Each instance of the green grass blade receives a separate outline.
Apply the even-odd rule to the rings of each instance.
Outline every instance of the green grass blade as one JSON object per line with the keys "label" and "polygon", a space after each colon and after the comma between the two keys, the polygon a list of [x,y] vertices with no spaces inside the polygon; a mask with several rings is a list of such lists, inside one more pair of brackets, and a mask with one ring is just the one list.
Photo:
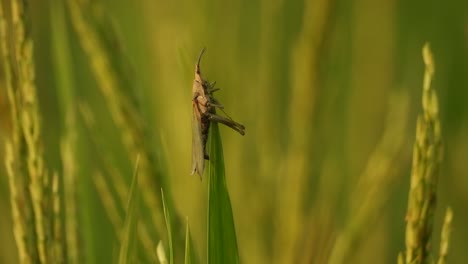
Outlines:
{"label": "green grass blade", "polygon": [[186,235],[185,252],[185,264],[190,264],[192,263],[191,256],[191,244],[190,237],[189,224],[187,219],[186,228]]}
{"label": "green grass blade", "polygon": [[185,248],[185,264],[194,264],[198,263],[193,246],[191,238],[190,229],[188,220],[187,218],[186,225],[186,229]]}
{"label": "green grass blade", "polygon": [[163,190],[161,189],[162,200],[164,213],[168,235],[169,253],[169,263],[172,264],[174,263],[173,252],[173,242],[172,237],[171,218],[170,213],[167,207],[166,208],[166,203]]}
{"label": "green grass blade", "polygon": [[210,158],[207,169],[209,185],[208,196],[208,244],[207,251],[208,263],[222,263],[226,264],[233,263],[239,263],[239,257],[233,216],[231,204],[225,178],[225,171],[222,144],[218,126],[216,123],[212,123],[211,126],[209,140],[209,152]]}
{"label": "green grass blade", "polygon": [[128,199],[127,208],[123,231],[122,242],[120,246],[119,257],[119,264],[124,264],[133,262],[136,256],[134,255],[135,251],[134,249],[135,239],[137,228],[138,216],[137,218],[138,210],[138,189],[137,191],[138,183],[139,157],[138,157],[136,164]]}

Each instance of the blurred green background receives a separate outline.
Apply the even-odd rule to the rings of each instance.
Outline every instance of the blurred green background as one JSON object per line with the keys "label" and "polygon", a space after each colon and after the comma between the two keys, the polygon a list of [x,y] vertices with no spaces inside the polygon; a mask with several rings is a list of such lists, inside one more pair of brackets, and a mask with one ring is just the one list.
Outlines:
{"label": "blurred green background", "polygon": [[[233,119],[245,125],[247,134],[243,137],[229,129],[221,128],[225,155],[226,175],[232,203],[241,260],[245,263],[327,263],[331,257],[345,247],[347,263],[395,263],[397,254],[405,248],[405,220],[416,116],[420,112],[423,71],[421,49],[426,40],[431,43],[436,65],[434,86],[439,96],[444,149],[433,243],[437,252],[441,223],[446,206],[454,209],[453,235],[448,262],[461,263],[467,258],[466,245],[468,214],[468,107],[468,1],[459,0],[439,1],[376,1],[368,0],[346,1],[290,1],[272,0],[206,1],[102,0],[102,11],[113,20],[126,59],[131,62],[128,70],[142,110],[144,123],[148,126],[149,136],[161,162],[165,187],[169,190],[178,215],[189,219],[196,251],[201,260],[205,260],[207,181],[191,175],[191,89],[195,61],[201,48],[207,48],[201,64],[203,75],[222,89],[215,95]],[[89,192],[79,197],[81,225],[91,225],[94,231],[84,235],[93,240],[83,241],[97,263],[109,263],[115,254],[115,237],[91,179],[94,169],[102,167],[100,155],[106,155],[113,166],[130,179],[134,164],[127,159],[119,136],[72,26],[66,21],[71,58],[77,101],[88,104],[95,116],[101,153],[97,152],[95,144],[79,118],[80,160],[76,160],[79,185],[88,188]],[[59,65],[52,59],[54,51],[51,11],[57,1],[31,1],[31,21],[35,52],[36,74],[46,161],[50,170],[61,170],[60,145],[65,119],[60,109],[60,89],[56,81]],[[17,256],[13,235],[7,176],[2,165],[0,180],[0,263],[16,263]],[[0,99],[2,145],[10,133],[8,102],[3,87]]]}

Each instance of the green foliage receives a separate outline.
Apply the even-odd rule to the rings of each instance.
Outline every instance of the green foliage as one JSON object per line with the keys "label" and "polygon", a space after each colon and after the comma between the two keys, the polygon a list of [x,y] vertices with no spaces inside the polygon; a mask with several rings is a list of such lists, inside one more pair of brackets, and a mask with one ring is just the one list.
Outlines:
{"label": "green foliage", "polygon": [[[465,243],[468,227],[454,224],[468,221],[466,206],[468,188],[466,158],[468,154],[467,67],[468,57],[465,24],[468,1],[457,0],[428,5],[422,1],[251,1],[209,2],[93,0],[5,1],[0,1],[0,149],[5,149],[0,168],[0,258],[0,263],[171,263],[307,263],[395,263],[395,253],[406,247],[398,256],[398,263],[419,262],[457,263],[466,260]],[[213,123],[207,151],[211,154],[202,181],[190,175],[190,143],[191,89],[195,59],[201,47],[207,47],[211,54],[203,60],[203,73],[222,88],[215,95],[230,115],[248,128],[244,138]],[[422,103],[420,85],[423,67],[419,54],[423,38],[431,42],[437,69],[429,67],[433,60],[427,58]],[[135,156],[140,156],[138,174],[133,174]],[[450,204],[443,219],[442,208]]]}
{"label": "green foliage", "polygon": [[166,223],[167,232],[169,251],[169,264],[173,264],[174,262],[173,239],[171,223],[171,216],[169,210],[166,206],[166,204],[164,196],[164,192],[161,190],[162,199],[163,205],[164,214]]}
{"label": "green foliage", "polygon": [[191,237],[189,223],[188,219],[187,219],[186,223],[186,227],[185,246],[185,258],[184,263],[187,264],[197,263],[196,260],[196,258],[194,254],[194,250]]}
{"label": "green foliage", "polygon": [[[63,114],[61,119],[65,120],[62,128],[63,134],[61,140],[61,158],[63,165],[63,199],[65,215],[64,227],[66,236],[65,241],[67,256],[67,263],[74,264],[80,262],[78,229],[79,223],[77,209],[77,179],[78,169],[75,161],[79,159],[78,136],[78,131],[76,108],[76,96],[75,77],[73,73],[73,62],[71,58],[69,35],[65,13],[65,6],[63,1],[55,0],[50,4],[51,10],[50,23],[52,30],[52,40],[53,54],[56,84],[61,103],[60,108]],[[83,225],[81,229],[88,234],[93,232],[91,225]],[[86,188],[80,188],[83,193],[82,197],[89,197]],[[86,203],[81,202],[81,207]]]}
{"label": "green foliage", "polygon": [[207,237],[208,263],[239,263],[239,257],[237,245],[237,241],[232,208],[226,182],[223,149],[219,129],[217,123],[211,123],[209,136],[208,151],[210,158],[207,168],[208,180],[208,232]]}
{"label": "green foliage", "polygon": [[139,192],[138,189],[139,160],[137,160],[134,173],[132,179],[132,183],[130,187],[129,193],[123,230],[122,241],[120,247],[118,264],[132,263],[136,263],[135,258],[136,257],[135,250],[135,240],[138,223]]}

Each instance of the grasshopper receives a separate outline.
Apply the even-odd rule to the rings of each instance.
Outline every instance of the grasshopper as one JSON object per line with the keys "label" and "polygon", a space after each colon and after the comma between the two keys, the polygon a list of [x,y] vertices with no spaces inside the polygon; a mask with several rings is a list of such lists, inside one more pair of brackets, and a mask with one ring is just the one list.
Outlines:
{"label": "grasshopper", "polygon": [[[217,122],[225,125],[233,129],[243,136],[245,133],[245,127],[241,124],[234,121],[223,111],[224,107],[213,97],[213,93],[220,88],[215,88],[216,82],[210,83],[203,78],[200,69],[200,64],[201,58],[205,51],[205,47],[201,51],[195,66],[195,78],[193,82],[192,93],[192,105],[193,109],[192,124],[192,175],[196,172],[201,178],[204,171],[204,161],[210,159],[206,151],[206,145],[211,122]],[[216,108],[217,108],[224,112],[227,117],[216,114]]]}

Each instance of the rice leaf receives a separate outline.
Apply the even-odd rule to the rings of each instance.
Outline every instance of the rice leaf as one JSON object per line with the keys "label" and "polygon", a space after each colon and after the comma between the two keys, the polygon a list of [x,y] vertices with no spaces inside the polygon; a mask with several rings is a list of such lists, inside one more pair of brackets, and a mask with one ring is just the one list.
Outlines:
{"label": "rice leaf", "polygon": [[138,193],[137,189],[138,183],[139,158],[138,157],[136,164],[133,176],[131,187],[129,191],[129,196],[128,200],[123,232],[122,238],[122,242],[120,246],[119,257],[119,264],[124,264],[133,262],[135,256],[134,255],[135,251],[134,250],[135,239],[137,228],[138,216],[137,218],[138,208]]}
{"label": "rice leaf", "polygon": [[210,158],[207,169],[209,185],[208,196],[208,242],[207,251],[208,263],[222,263],[226,264],[233,263],[239,263],[239,258],[235,228],[231,204],[225,178],[225,171],[222,144],[219,129],[217,123],[212,123],[209,136],[209,152]]}
{"label": "rice leaf", "polygon": [[173,252],[173,242],[172,237],[171,218],[170,213],[166,205],[164,194],[163,190],[161,189],[162,200],[164,213],[168,235],[169,253],[169,263],[172,264],[174,263]]}
{"label": "rice leaf", "polygon": [[196,258],[194,254],[195,251],[194,250],[191,238],[190,229],[188,220],[187,218],[186,225],[186,229],[185,248],[185,264],[193,264],[197,263]]}

